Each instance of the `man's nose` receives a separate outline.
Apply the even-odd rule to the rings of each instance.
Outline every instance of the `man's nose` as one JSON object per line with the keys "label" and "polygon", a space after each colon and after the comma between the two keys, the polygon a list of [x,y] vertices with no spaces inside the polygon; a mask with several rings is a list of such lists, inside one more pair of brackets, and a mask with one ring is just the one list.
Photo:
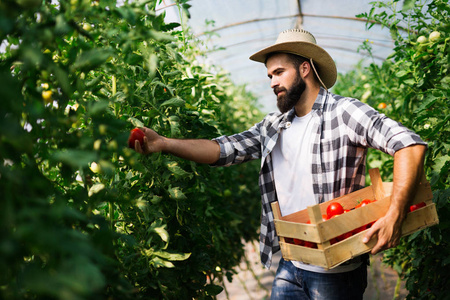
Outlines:
{"label": "man's nose", "polygon": [[271,82],[271,87],[272,89],[278,86],[279,86],[279,81],[275,78],[277,77],[272,77]]}

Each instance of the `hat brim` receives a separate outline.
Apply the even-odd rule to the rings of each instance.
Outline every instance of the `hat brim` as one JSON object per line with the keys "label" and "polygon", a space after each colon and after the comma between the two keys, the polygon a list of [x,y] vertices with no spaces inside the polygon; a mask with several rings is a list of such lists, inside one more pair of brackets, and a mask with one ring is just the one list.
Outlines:
{"label": "hat brim", "polygon": [[250,56],[251,60],[263,63],[265,63],[267,55],[271,53],[278,52],[295,54],[309,59],[313,58],[313,62],[321,79],[326,87],[327,88],[331,88],[335,84],[337,76],[337,69],[334,61],[328,53],[321,47],[313,43],[296,41],[298,42],[288,42],[276,44],[263,49]]}

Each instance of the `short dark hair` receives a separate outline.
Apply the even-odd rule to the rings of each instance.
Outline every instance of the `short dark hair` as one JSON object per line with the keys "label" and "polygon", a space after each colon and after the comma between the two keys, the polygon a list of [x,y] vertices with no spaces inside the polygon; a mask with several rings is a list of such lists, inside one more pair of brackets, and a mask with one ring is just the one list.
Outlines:
{"label": "short dark hair", "polygon": [[[267,55],[264,63],[267,67],[267,62],[269,58],[275,55],[280,54],[285,54],[288,56],[288,60],[292,63],[295,69],[299,72],[299,68],[300,66],[303,62],[307,62],[311,65],[310,59],[307,58],[302,56],[291,53],[283,52],[272,52]],[[313,73],[313,77],[318,81],[317,75],[314,70]]]}
{"label": "short dark hair", "polygon": [[265,59],[265,65],[266,65],[269,58],[275,55],[280,54],[286,54],[291,62],[292,62],[295,68],[298,69],[303,62],[309,62],[309,59],[295,54],[284,52],[272,52],[267,55]]}

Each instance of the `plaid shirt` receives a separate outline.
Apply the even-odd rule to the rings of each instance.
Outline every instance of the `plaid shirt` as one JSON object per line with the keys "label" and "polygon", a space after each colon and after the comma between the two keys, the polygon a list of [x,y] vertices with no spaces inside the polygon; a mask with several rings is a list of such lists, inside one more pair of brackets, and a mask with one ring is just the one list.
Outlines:
{"label": "plaid shirt", "polygon": [[[342,97],[331,93],[321,88],[317,98],[312,108],[312,120],[314,124],[314,138],[311,151],[312,159],[311,169],[313,177],[313,189],[317,203],[321,203],[354,191],[363,188],[365,184],[365,162],[368,146],[392,155],[398,150],[414,144],[426,144],[414,133],[399,123],[388,118],[371,107],[355,99]],[[270,203],[278,200],[275,189],[271,152],[277,142],[280,131],[290,126],[295,114],[294,108],[285,114],[277,113],[268,114],[261,122],[244,132],[230,136],[222,136],[213,140],[218,142],[221,150],[220,157],[214,166],[227,166],[241,163],[255,159],[261,159],[261,168],[259,176],[259,183],[261,194],[262,206],[260,240],[260,249],[261,261],[266,267],[270,268],[273,253],[277,252],[280,248],[274,225],[273,214]]]}

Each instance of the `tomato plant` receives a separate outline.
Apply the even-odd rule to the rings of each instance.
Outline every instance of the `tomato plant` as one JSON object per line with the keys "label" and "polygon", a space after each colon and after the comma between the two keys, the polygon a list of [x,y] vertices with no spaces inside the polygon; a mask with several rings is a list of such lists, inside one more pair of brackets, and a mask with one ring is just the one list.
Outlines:
{"label": "tomato plant", "polygon": [[[156,0],[121,3],[106,1],[33,1],[33,5],[4,0],[0,4],[0,41],[7,48],[0,56],[0,80],[7,88],[0,89],[0,156],[0,188],[2,195],[0,206],[0,223],[3,231],[0,237],[0,299],[211,299],[222,290],[221,281],[231,277],[244,254],[243,241],[256,240],[259,223],[260,203],[257,181],[258,164],[252,163],[234,168],[213,168],[184,161],[162,153],[143,157],[127,147],[130,129],[145,125],[168,137],[210,138],[247,129],[261,118],[254,96],[233,84],[225,72],[197,63],[202,54],[191,35],[178,24],[164,23],[164,14],[155,13]],[[181,13],[186,13],[189,5],[184,1],[175,1]]]}
{"label": "tomato plant", "polygon": [[[444,270],[448,269],[450,252],[449,228],[450,208],[450,186],[449,177],[450,161],[449,157],[450,141],[449,123],[450,119],[450,78],[448,71],[450,64],[448,57],[450,42],[449,27],[450,19],[449,15],[450,7],[448,1],[435,0],[424,3],[412,0],[404,2],[404,9],[399,8],[400,1],[382,2],[378,1],[373,3],[373,9],[358,16],[368,19],[367,27],[382,26],[389,28],[394,46],[392,54],[380,64],[371,63],[366,67],[359,66],[354,70],[340,76],[337,84],[334,88],[336,93],[348,95],[362,100],[375,107],[382,102],[386,103],[383,113],[418,133],[429,144],[425,161],[425,171],[433,191],[433,201],[436,205],[440,221],[439,225],[417,232],[402,240],[399,246],[384,252],[384,262],[392,266],[406,282],[406,287],[409,292],[408,299],[443,299],[447,296],[444,291],[450,282],[450,274]],[[393,158],[381,152],[368,149],[368,168],[379,168],[384,181],[393,181]],[[370,84],[370,97],[363,97],[368,90]],[[363,44],[361,48],[366,49],[370,44]]]}

